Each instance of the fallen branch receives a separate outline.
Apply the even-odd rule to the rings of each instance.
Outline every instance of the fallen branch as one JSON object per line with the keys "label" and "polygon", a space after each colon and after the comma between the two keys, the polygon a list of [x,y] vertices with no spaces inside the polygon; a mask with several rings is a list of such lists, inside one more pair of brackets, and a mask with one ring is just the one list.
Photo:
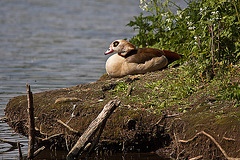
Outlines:
{"label": "fallen branch", "polygon": [[104,122],[111,114],[115,109],[117,107],[120,105],[120,101],[116,100],[111,100],[113,101],[110,101],[106,104],[101,112],[96,119],[92,121],[92,122],[86,130],[78,140],[77,142],[68,154],[67,157],[67,159],[71,159],[69,160],[76,158],[79,154],[84,148],[84,147],[91,139],[102,125]]}
{"label": "fallen branch", "polygon": [[204,131],[200,131],[202,132],[199,132],[192,138],[188,140],[178,140],[178,142],[183,143],[187,143],[191,141],[192,141],[201,134],[205,135],[206,136],[211,139],[220,150],[222,152],[226,159],[231,160],[240,160],[240,158],[237,158],[229,157],[225,151],[213,137]]}
{"label": "fallen branch", "polygon": [[18,144],[17,146],[17,142],[7,141],[9,140],[0,139],[1,142],[7,143],[11,145],[16,148],[17,148]]}
{"label": "fallen branch", "polygon": [[104,128],[107,121],[107,119],[105,119],[102,124],[100,130],[99,128],[99,133],[95,140],[93,141],[89,150],[87,156],[89,156],[94,148],[98,142],[100,138],[101,134],[102,133]]}
{"label": "fallen branch", "polygon": [[79,135],[81,133],[73,129],[65,123],[62,121],[58,119],[56,119],[58,123],[62,124],[62,125],[68,129],[70,131]]}

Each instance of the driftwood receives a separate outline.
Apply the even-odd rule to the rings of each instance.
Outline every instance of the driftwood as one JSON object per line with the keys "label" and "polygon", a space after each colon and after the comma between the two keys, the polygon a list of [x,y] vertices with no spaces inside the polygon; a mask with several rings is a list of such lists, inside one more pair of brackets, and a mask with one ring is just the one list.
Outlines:
{"label": "driftwood", "polygon": [[[106,104],[101,112],[96,119],[92,121],[92,122],[86,130],[78,140],[76,144],[74,146],[70,151],[67,156],[67,159],[70,160],[76,158],[79,154],[84,148],[84,147],[91,139],[103,124],[105,124],[105,122],[107,119],[115,109],[116,108],[120,105],[120,101],[116,100],[111,100],[113,101],[110,101]],[[99,134],[101,134],[100,132]]]}
{"label": "driftwood", "polygon": [[99,130],[99,133],[95,140],[93,141],[91,145],[88,153],[87,156],[89,156],[94,148],[98,142],[100,138],[101,134],[102,133],[104,128],[107,121],[107,117],[103,122]]}
{"label": "driftwood", "polygon": [[205,135],[206,136],[211,139],[220,150],[226,158],[226,159],[231,160],[240,160],[240,158],[237,158],[229,157],[226,152],[219,144],[213,137],[204,131],[200,131],[202,132],[199,132],[192,138],[188,140],[178,140],[178,142],[183,143],[187,143],[191,141],[192,141],[201,134]]}
{"label": "driftwood", "polygon": [[29,137],[28,150],[28,154],[27,158],[29,159],[33,159],[34,155],[34,150],[35,136],[35,132],[34,115],[33,101],[33,97],[30,87],[30,85],[26,84],[27,86],[27,96],[28,104],[29,124]]}

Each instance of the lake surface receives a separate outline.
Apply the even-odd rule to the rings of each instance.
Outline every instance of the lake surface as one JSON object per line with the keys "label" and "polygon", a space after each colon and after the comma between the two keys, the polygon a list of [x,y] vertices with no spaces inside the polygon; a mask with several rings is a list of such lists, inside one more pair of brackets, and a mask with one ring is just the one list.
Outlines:
{"label": "lake surface", "polygon": [[[105,71],[105,62],[108,56],[104,56],[104,52],[106,51],[113,40],[126,38],[130,38],[136,34],[131,28],[125,26],[133,17],[138,15],[141,11],[138,0],[58,0],[54,1],[48,0],[2,0],[0,3],[0,118],[5,115],[4,110],[9,99],[16,96],[26,94],[26,83],[30,84],[33,93],[50,90],[74,86],[78,84],[96,81]],[[12,141],[19,141],[23,144],[22,151],[24,155],[27,155],[27,138],[15,133],[6,123],[0,121],[0,138]],[[12,149],[10,145],[4,143],[0,143],[0,159],[18,159],[18,149]]]}

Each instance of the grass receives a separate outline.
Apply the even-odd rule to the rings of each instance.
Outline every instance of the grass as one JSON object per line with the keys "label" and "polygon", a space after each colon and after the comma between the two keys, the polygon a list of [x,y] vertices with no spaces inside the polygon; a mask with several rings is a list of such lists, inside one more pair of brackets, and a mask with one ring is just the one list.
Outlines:
{"label": "grass", "polygon": [[[123,80],[118,82],[114,89],[109,91],[111,97],[120,97],[125,104],[136,106],[139,108],[145,109],[153,113],[158,114],[162,114],[162,111],[169,109],[174,112],[178,112],[185,113],[191,107],[201,99],[201,97],[213,97],[214,101],[217,101],[222,103],[225,101],[232,100],[237,102],[234,104],[235,108],[239,106],[240,92],[240,87],[239,80],[234,78],[239,77],[238,68],[231,68],[231,72],[227,71],[218,75],[221,75],[213,78],[215,79],[210,80],[206,78],[205,79],[200,75],[193,74],[192,71],[189,71],[189,65],[183,65],[183,66],[169,70],[163,70],[159,77],[151,78],[143,81],[136,81],[129,83]],[[130,86],[132,86],[132,94],[126,96]],[[220,113],[215,117],[221,117],[222,113]],[[217,106],[210,106],[213,108],[217,108]]]}

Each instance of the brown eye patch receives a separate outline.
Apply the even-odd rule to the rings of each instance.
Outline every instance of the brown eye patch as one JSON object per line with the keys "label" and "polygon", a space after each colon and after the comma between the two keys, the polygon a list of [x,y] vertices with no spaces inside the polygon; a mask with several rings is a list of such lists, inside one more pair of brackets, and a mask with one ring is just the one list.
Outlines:
{"label": "brown eye patch", "polygon": [[117,41],[116,40],[113,44],[114,47],[118,46],[119,42]]}

